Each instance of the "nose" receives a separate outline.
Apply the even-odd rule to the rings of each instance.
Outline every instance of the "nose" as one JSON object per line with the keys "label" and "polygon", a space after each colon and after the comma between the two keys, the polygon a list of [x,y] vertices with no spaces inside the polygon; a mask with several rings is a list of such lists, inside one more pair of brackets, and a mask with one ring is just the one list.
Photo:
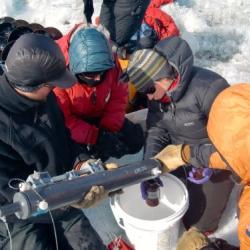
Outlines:
{"label": "nose", "polygon": [[99,74],[95,76],[94,79],[95,81],[99,81],[101,78],[101,74],[100,76]]}

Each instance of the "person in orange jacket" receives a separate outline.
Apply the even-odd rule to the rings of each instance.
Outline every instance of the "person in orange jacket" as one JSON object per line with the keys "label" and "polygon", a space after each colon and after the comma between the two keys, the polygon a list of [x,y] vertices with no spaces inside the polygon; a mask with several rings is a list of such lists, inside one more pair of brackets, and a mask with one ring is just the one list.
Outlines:
{"label": "person in orange jacket", "polygon": [[222,165],[224,169],[229,169],[234,174],[235,178],[243,187],[240,199],[238,204],[240,212],[239,216],[238,235],[240,242],[240,250],[250,250],[250,84],[236,84],[225,90],[217,97],[211,109],[208,124],[208,134],[220,157],[216,156],[217,160],[213,162],[212,168],[217,168]]}
{"label": "person in orange jacket", "polygon": [[[82,145],[86,146],[90,153],[96,158],[100,158],[104,160],[111,156],[120,158],[123,154],[135,153],[140,150],[143,144],[143,132],[140,125],[134,123],[125,118],[125,109],[127,104],[128,94],[128,84],[120,80],[121,71],[119,63],[115,55],[112,54],[108,38],[105,35],[105,31],[102,32],[92,25],[81,24],[83,25],[76,25],[72,31],[57,41],[65,57],[68,66],[77,79],[77,83],[67,90],[56,88],[54,90],[59,104],[64,114],[66,125],[70,130],[73,140]],[[130,136],[138,133],[138,137]]]}
{"label": "person in orange jacket", "polygon": [[[238,237],[240,242],[240,250],[250,250],[250,162],[250,103],[250,84],[243,83],[230,86],[222,91],[215,99],[210,110],[207,127],[208,135],[214,147],[214,153],[211,155],[209,167],[213,169],[217,169],[228,170],[232,172],[234,181],[242,186],[242,192],[238,203],[239,211]],[[239,248],[228,244],[223,239],[216,239],[210,240],[196,230],[193,229],[186,232],[184,236],[180,240],[177,249],[193,250],[197,249],[202,250],[235,250]],[[188,145],[184,145],[175,148],[165,147],[161,153],[161,160],[167,168],[166,172],[172,171],[183,164],[183,155],[185,155],[185,160],[189,162],[190,154]]]}

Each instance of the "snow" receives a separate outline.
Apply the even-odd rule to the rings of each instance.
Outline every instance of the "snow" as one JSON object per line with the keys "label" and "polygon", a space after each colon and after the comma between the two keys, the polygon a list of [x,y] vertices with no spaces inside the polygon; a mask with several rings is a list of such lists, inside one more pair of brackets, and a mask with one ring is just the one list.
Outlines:
{"label": "snow", "polygon": [[[180,0],[172,4],[164,6],[163,9],[172,16],[180,29],[182,37],[188,41],[195,55],[195,64],[204,67],[211,69],[221,75],[231,84],[239,82],[248,82],[250,78],[250,62],[249,58],[250,52],[250,1],[246,0],[223,0],[225,1],[211,0],[207,1],[201,0]],[[82,0],[1,0],[0,16],[12,16],[17,19],[24,19],[30,22],[35,22],[43,24],[45,26],[53,26],[58,28],[65,34],[74,24],[84,20],[82,13],[83,7]],[[109,207],[108,200],[106,200],[97,208],[86,210],[92,224],[96,227],[104,242],[107,243],[116,236],[125,234],[116,224]],[[214,235],[225,239],[234,244],[238,243],[236,227],[237,223],[236,207],[239,188],[237,185],[232,192],[231,197],[220,224],[220,227]],[[118,161],[122,163],[140,159],[142,152],[136,155],[124,157]],[[99,14],[101,0],[96,0],[94,4],[95,10],[93,20]]]}

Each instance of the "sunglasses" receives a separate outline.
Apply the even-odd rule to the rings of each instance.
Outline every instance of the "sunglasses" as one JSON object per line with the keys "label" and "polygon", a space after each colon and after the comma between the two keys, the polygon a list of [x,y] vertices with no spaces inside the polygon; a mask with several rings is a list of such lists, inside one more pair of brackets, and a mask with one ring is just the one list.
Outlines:
{"label": "sunglasses", "polygon": [[84,82],[85,78],[87,78],[94,79],[99,76],[100,77],[102,77],[106,72],[106,70],[104,71],[88,72],[80,73],[76,75],[78,78],[83,80]]}
{"label": "sunglasses", "polygon": [[156,87],[154,86],[152,86],[148,88],[144,91],[142,92],[147,95],[148,94],[154,94],[156,90]]}

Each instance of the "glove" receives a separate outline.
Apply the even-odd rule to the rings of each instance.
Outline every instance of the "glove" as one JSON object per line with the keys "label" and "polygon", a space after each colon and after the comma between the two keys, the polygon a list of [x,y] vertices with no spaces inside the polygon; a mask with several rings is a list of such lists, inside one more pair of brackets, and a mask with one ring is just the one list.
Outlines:
{"label": "glove", "polygon": [[[87,208],[96,206],[99,202],[107,197],[118,193],[122,193],[122,190],[112,191],[114,192],[109,193],[105,190],[103,186],[93,186],[90,190],[83,198],[83,199],[78,202],[71,205],[72,207],[79,208]],[[84,168],[89,166],[89,163],[94,163],[98,161],[99,160],[94,159],[90,159],[84,162],[85,161],[82,161],[78,162],[75,166],[74,169],[79,171],[80,170]],[[107,170],[111,171],[116,169],[119,167],[117,163],[109,162],[111,163],[106,163],[103,165]]]}
{"label": "glove", "polygon": [[190,146],[185,144],[182,144],[178,145],[169,145],[166,147],[155,156],[154,158],[160,161],[163,165],[163,172],[169,172],[174,170],[181,166],[186,164],[189,163],[190,159]]}
{"label": "glove", "polygon": [[191,182],[197,184],[203,184],[207,182],[210,178],[213,172],[212,169],[205,167],[207,168],[198,168],[192,167],[192,171],[189,172],[189,177],[187,179]]}
{"label": "glove", "polygon": [[211,242],[206,246],[200,249],[203,250],[239,250],[239,247],[236,247],[228,244],[225,240],[221,239],[212,239],[212,242]]}
{"label": "glove", "polygon": [[105,130],[101,130],[95,147],[96,155],[97,158],[101,158],[104,161],[110,157],[120,158],[122,156],[126,154],[127,154],[128,150],[127,146],[120,140],[119,139],[116,133],[113,133]]}
{"label": "glove", "polygon": [[179,239],[176,250],[199,250],[203,247],[208,245],[209,243],[209,241],[207,237],[196,229],[196,228],[191,227],[188,231],[184,232],[180,239]]}
{"label": "glove", "polygon": [[[101,160],[94,159],[90,159],[86,161],[81,161],[77,163],[74,167],[75,168],[73,169],[78,171],[84,168],[85,167],[86,167],[91,163],[95,163]],[[101,163],[106,170],[114,170],[118,168],[119,167],[117,163],[112,163],[114,162],[102,164],[102,161]]]}
{"label": "glove", "polygon": [[104,199],[108,197],[108,192],[105,190],[103,186],[93,186],[87,194],[79,201],[78,202],[71,205],[72,207],[81,209],[84,208],[88,208],[92,207],[97,206],[98,203]]}
{"label": "glove", "polygon": [[129,119],[125,118],[123,126],[121,130],[117,133],[120,140],[125,143],[125,144],[128,148],[128,152],[129,154],[133,154],[139,152],[143,146],[144,144],[144,133],[142,127],[138,124],[131,122]]}
{"label": "glove", "polygon": [[[142,199],[145,200],[148,198],[147,189],[148,185],[148,181],[144,181],[140,184],[141,196],[142,194]],[[156,178],[151,180],[154,180],[156,185],[158,185],[158,187],[163,187],[163,183],[160,178]]]}

